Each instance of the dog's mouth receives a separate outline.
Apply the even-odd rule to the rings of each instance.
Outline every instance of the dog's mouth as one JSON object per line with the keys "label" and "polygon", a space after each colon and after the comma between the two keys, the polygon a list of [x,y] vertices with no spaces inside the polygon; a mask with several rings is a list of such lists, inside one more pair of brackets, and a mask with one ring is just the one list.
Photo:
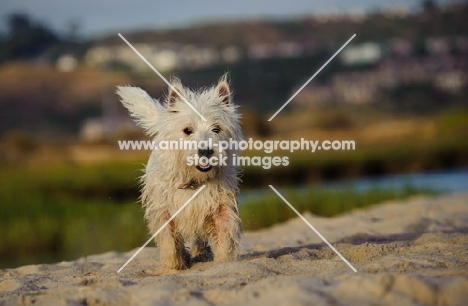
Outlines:
{"label": "dog's mouth", "polygon": [[208,160],[206,163],[199,162],[199,163],[196,167],[199,171],[204,172],[210,171],[212,169],[212,165],[211,165]]}

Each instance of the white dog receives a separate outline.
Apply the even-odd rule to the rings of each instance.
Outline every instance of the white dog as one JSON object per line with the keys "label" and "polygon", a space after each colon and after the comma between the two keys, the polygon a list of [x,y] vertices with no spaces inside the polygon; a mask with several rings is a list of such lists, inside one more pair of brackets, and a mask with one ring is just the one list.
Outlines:
{"label": "white dog", "polygon": [[[142,192],[141,199],[149,229],[153,234],[203,185],[207,186],[155,237],[160,250],[161,260],[168,268],[183,269],[190,267],[192,257],[214,256],[214,261],[220,262],[237,259],[241,236],[241,221],[239,217],[236,198],[239,180],[237,170],[232,162],[234,154],[238,155],[238,148],[220,150],[218,145],[211,148],[194,148],[190,150],[153,150],[142,178]],[[163,103],[153,99],[142,89],[134,87],[118,87],[117,92],[122,102],[136,121],[155,142],[188,140],[202,142],[212,139],[213,143],[231,139],[238,142],[243,138],[239,122],[240,116],[231,100],[231,91],[225,74],[220,80],[217,85],[211,88],[195,91],[182,86],[178,79],[173,80],[168,95]],[[222,166],[204,162],[191,166],[187,161],[196,157],[223,157],[227,164]],[[191,248],[190,252],[185,248],[184,241],[191,240]],[[205,122],[186,102],[187,100],[206,120]]]}

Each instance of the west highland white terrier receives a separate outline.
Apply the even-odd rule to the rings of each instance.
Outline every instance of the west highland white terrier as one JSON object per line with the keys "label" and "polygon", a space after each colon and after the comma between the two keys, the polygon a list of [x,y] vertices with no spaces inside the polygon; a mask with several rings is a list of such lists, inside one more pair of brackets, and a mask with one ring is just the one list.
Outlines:
{"label": "west highland white terrier", "polygon": [[[209,148],[201,146],[194,148],[179,148],[175,150],[153,150],[141,180],[142,186],[141,200],[150,232],[153,234],[163,226],[194,194],[202,185],[206,187],[154,238],[160,250],[160,258],[166,267],[174,269],[187,269],[194,259],[202,261],[212,257],[216,263],[237,259],[241,235],[241,221],[239,217],[236,196],[238,192],[239,178],[238,171],[233,162],[233,154],[239,155],[238,148],[221,149],[215,145]],[[240,116],[232,100],[227,74],[219,80],[217,85],[210,88],[193,91],[183,86],[177,78],[173,80],[163,103],[151,98],[144,90],[136,87],[118,87],[117,92],[122,102],[135,120],[153,140],[156,145],[164,142],[181,140],[216,143],[232,139],[238,143],[243,137],[239,122]],[[206,159],[213,157],[224,158],[226,165],[207,163]],[[206,157],[205,162],[189,163],[197,158]],[[190,103],[199,113],[198,115],[186,102]],[[186,248],[184,241],[190,242],[190,249]],[[201,118],[200,113],[206,120]]]}

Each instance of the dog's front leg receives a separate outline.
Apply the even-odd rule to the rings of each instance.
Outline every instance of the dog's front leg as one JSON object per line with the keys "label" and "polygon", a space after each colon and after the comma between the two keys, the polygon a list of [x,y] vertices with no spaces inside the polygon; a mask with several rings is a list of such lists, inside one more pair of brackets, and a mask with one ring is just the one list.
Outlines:
{"label": "dog's front leg", "polygon": [[[158,235],[155,239],[160,249],[160,259],[167,268],[180,270],[187,269],[190,265],[190,255],[185,248],[182,236],[177,232],[174,220],[172,220]],[[160,229],[169,219],[169,214],[167,214],[162,218],[150,225],[150,229],[153,233]]]}
{"label": "dog's front leg", "polygon": [[213,234],[214,256],[214,261],[219,262],[234,260],[238,258],[239,247],[241,236],[241,222],[236,207],[231,207],[221,203],[217,212],[213,217],[213,221],[214,229]]}

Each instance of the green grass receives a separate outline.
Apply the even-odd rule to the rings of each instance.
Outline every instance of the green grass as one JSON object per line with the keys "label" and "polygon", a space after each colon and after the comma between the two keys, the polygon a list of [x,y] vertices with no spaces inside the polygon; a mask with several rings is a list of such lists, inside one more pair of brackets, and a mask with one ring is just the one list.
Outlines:
{"label": "green grass", "polygon": [[[319,216],[326,217],[331,217],[359,208],[367,207],[385,201],[399,199],[404,199],[417,194],[433,194],[436,192],[428,190],[409,187],[399,191],[375,188],[364,191],[359,191],[348,189],[341,190],[313,188],[306,190],[300,190],[288,189],[284,191],[278,190],[286,199],[291,204],[301,213],[307,211]],[[240,215],[243,222],[243,226],[244,230],[256,230],[276,224],[297,216],[277,195],[272,192],[267,192],[260,198],[247,199],[240,203]]]}
{"label": "green grass", "polygon": [[143,212],[137,201],[138,194],[135,192],[140,165],[109,164],[105,165],[80,167],[68,165],[64,166],[6,169],[0,170],[0,202],[2,206],[0,217],[0,230],[2,234],[0,241],[0,267],[35,262],[36,257],[43,261],[67,260],[90,254],[113,250],[123,251],[139,246],[148,236],[143,219]]}

